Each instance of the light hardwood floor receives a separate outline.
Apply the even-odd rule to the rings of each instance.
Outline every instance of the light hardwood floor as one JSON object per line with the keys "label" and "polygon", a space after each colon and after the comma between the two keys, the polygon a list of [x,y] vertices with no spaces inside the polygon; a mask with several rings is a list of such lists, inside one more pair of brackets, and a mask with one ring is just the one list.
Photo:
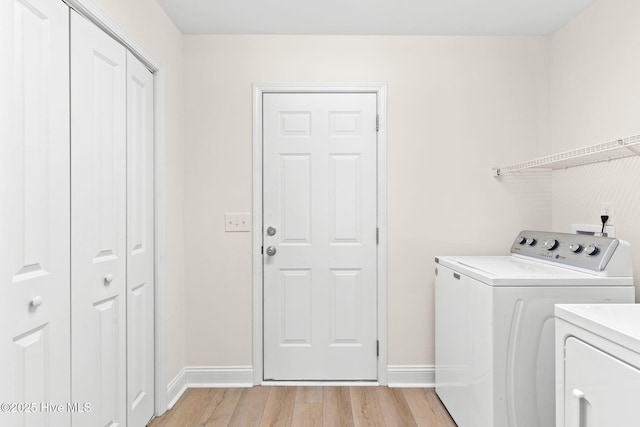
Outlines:
{"label": "light hardwood floor", "polygon": [[240,427],[259,426],[285,427],[290,426],[316,427],[365,426],[408,427],[412,426],[437,427],[452,427],[456,426],[433,389],[415,388],[361,387],[311,387],[257,386],[252,388],[214,388],[188,389],[172,409],[161,417],[153,420],[148,427],[236,426]]}

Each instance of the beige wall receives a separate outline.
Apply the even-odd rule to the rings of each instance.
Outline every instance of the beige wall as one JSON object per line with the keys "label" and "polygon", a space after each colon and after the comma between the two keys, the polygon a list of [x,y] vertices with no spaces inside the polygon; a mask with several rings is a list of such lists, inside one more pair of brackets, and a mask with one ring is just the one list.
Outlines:
{"label": "beige wall", "polygon": [[[637,18],[640,14],[640,3],[636,0],[600,0],[551,38],[551,138],[553,151],[562,151],[640,134],[640,28],[637,24]],[[553,229],[569,230],[572,223],[598,223],[601,202],[613,201],[617,236],[631,242],[637,292],[640,297],[640,175],[640,156],[629,159],[553,172]]]}
{"label": "beige wall", "polygon": [[183,159],[184,155],[182,142],[183,70],[182,62],[183,56],[182,34],[154,0],[94,0],[103,10],[163,64],[166,72],[166,103],[165,107],[166,119],[166,203],[167,213],[166,217],[167,307],[167,380],[172,380],[184,366],[185,356],[184,283],[183,190]]}
{"label": "beige wall", "polygon": [[[252,365],[251,234],[223,232],[223,212],[251,212],[252,195],[252,82],[335,82],[382,81],[388,83],[388,312],[389,364],[426,365],[433,364],[433,256],[448,254],[505,254],[512,237],[522,228],[569,230],[571,223],[596,223],[601,201],[614,201],[617,233],[636,247],[640,244],[640,191],[639,158],[553,172],[553,186],[549,174],[525,174],[494,179],[490,167],[640,133],[640,85],[635,83],[640,72],[640,31],[632,18],[640,15],[640,4],[634,0],[600,0],[551,38],[440,37],[197,36],[182,36],[154,1],[96,0],[99,5],[164,64],[167,71],[168,340],[169,380],[185,365]],[[640,273],[640,250],[634,250],[634,270]]]}
{"label": "beige wall", "polygon": [[186,365],[252,365],[252,306],[251,237],[249,233],[224,233],[223,212],[252,212],[252,82],[386,82],[388,86],[388,348],[389,364],[433,365],[433,257],[441,254],[504,254],[520,228],[547,229],[551,226],[551,199],[549,175],[494,179],[490,167],[546,154],[550,151],[548,128],[548,40],[544,38],[357,36],[185,36],[184,64],[185,118],[185,219]]}

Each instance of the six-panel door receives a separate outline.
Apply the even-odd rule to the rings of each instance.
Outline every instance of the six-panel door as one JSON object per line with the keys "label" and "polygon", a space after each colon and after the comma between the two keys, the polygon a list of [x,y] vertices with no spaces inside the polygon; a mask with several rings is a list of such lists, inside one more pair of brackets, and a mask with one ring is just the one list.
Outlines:
{"label": "six-panel door", "polygon": [[[264,269],[264,378],[277,380],[377,380],[376,326],[376,95],[372,93],[302,93],[284,94],[270,93],[263,96]],[[276,232],[266,233],[271,226]]]}

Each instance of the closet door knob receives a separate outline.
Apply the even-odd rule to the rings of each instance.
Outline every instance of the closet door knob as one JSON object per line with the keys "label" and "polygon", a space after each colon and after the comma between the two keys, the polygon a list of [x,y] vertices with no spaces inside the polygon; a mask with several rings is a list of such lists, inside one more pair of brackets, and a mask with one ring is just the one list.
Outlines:
{"label": "closet door knob", "polygon": [[36,296],[29,302],[30,307],[36,308],[40,306],[42,303],[42,297],[40,296]]}
{"label": "closet door knob", "polygon": [[104,281],[106,285],[108,285],[112,282],[114,277],[113,276],[112,274],[108,274],[104,277]]}

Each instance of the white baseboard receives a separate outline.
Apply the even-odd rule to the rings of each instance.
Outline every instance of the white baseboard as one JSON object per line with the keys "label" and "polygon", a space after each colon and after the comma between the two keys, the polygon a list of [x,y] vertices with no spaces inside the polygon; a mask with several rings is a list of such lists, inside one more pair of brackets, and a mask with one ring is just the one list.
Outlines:
{"label": "white baseboard", "polygon": [[171,409],[186,390],[187,389],[186,380],[185,368],[183,368],[176,376],[167,386],[167,394],[168,408],[166,409]]}
{"label": "white baseboard", "polygon": [[[183,368],[167,386],[168,409],[172,408],[182,395],[189,388],[226,388],[253,387],[253,366],[193,366]],[[387,370],[388,387],[435,387],[435,367],[431,365],[388,365]],[[377,385],[376,384],[357,384],[360,385]]]}
{"label": "white baseboard", "polygon": [[406,388],[415,387],[421,387],[430,388],[435,387],[435,366],[431,365],[387,365],[387,378],[389,387],[402,387]]}
{"label": "white baseboard", "polygon": [[321,387],[331,386],[342,387],[376,387],[380,386],[380,383],[376,381],[264,381],[259,385],[277,387],[284,386]]}
{"label": "white baseboard", "polygon": [[183,368],[173,380],[169,384],[167,388],[168,402],[169,400],[168,409],[172,408],[185,391],[189,388],[244,388],[253,386],[253,366],[195,366]]}
{"label": "white baseboard", "polygon": [[219,388],[223,387],[228,388],[253,387],[253,366],[204,366],[200,367],[185,367],[187,388]]}

